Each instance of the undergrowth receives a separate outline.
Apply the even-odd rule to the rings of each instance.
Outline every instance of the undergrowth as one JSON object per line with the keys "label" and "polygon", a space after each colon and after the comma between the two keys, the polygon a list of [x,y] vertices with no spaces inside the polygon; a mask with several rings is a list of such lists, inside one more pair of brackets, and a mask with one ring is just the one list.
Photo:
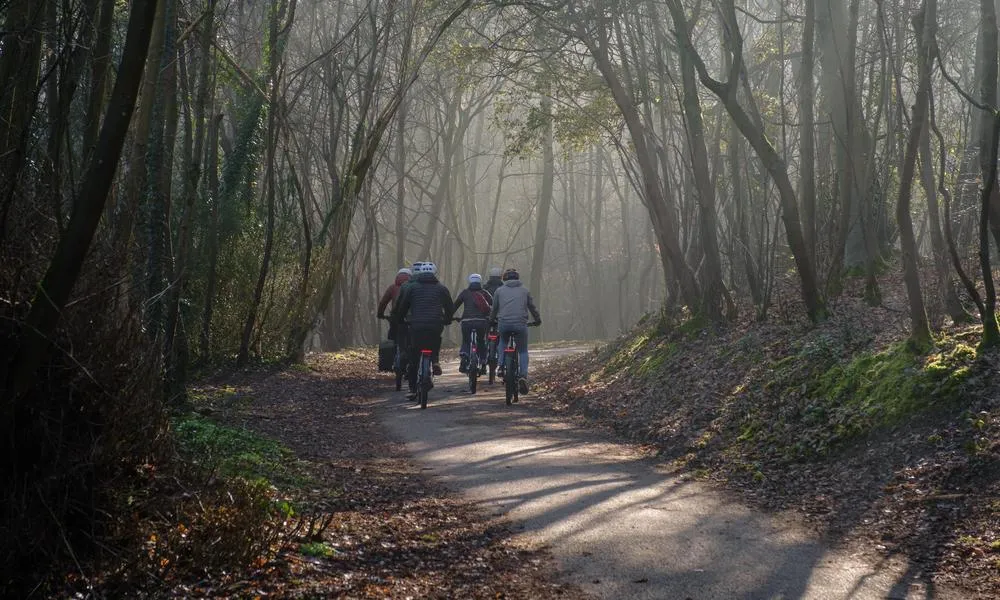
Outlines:
{"label": "undergrowth", "polygon": [[940,337],[933,352],[922,354],[913,352],[905,342],[897,342],[883,349],[864,351],[840,360],[815,353],[815,347],[807,345],[804,349],[775,363],[772,378],[764,383],[764,389],[785,407],[757,414],[744,428],[739,438],[740,442],[767,442],[769,450],[780,453],[790,459],[821,458],[847,443],[886,428],[900,425],[929,411],[953,408],[960,399],[963,384],[973,372],[976,355],[975,349],[960,337]]}
{"label": "undergrowth", "polygon": [[308,481],[291,451],[278,443],[248,430],[228,427],[196,414],[189,414],[174,420],[174,428],[179,455],[187,462],[205,474],[225,478],[241,477],[250,480],[282,485],[301,486]]}
{"label": "undergrowth", "polygon": [[[729,389],[717,406],[705,406],[704,411],[716,411],[716,427],[731,430],[730,443],[743,447],[742,453],[776,455],[784,460],[820,460],[855,440],[907,422],[932,411],[957,409],[966,383],[977,374],[975,340],[978,334],[973,328],[940,335],[930,353],[916,353],[903,341],[878,348],[862,328],[847,324],[809,331],[789,345],[787,334],[764,342],[751,331],[728,343],[699,344],[708,332],[708,324],[693,318],[664,330],[647,322],[598,352],[602,365],[588,376],[590,381],[624,379],[649,387],[666,402],[685,402],[675,398],[676,390],[697,389],[689,383],[692,353],[698,353],[697,368],[740,374],[740,384]],[[704,441],[694,446],[695,451],[707,445]]]}

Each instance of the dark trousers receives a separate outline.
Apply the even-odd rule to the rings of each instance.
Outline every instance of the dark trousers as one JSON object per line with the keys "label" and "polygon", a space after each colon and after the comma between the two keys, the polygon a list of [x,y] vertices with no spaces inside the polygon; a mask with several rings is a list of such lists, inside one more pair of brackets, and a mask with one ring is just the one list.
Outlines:
{"label": "dark trousers", "polygon": [[395,326],[393,333],[394,335],[389,338],[394,341],[400,352],[404,363],[408,361],[409,351],[409,330],[407,324],[400,324]]}
{"label": "dark trousers", "polygon": [[443,325],[435,326],[427,326],[411,325],[409,332],[409,361],[408,378],[411,388],[415,388],[422,350],[431,350],[432,362],[438,362],[440,349],[442,341]]}
{"label": "dark trousers", "polygon": [[463,320],[461,325],[462,331],[462,342],[460,354],[469,355],[470,353],[471,335],[474,330],[477,336],[477,344],[480,363],[484,363],[486,359],[487,341],[487,320],[473,320],[467,321]]}

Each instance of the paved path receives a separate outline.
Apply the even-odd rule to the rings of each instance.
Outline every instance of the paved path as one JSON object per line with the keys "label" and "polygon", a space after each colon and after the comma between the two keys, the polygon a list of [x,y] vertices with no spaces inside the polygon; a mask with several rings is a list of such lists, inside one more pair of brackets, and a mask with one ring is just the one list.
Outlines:
{"label": "paved path", "polygon": [[[479,503],[492,514],[503,515],[532,542],[548,545],[568,580],[602,599],[783,599],[958,598],[915,581],[902,563],[873,566],[858,556],[832,551],[796,527],[744,507],[713,487],[668,474],[630,447],[532,406],[531,394],[515,406],[505,407],[501,385],[481,384],[478,395],[468,395],[466,377],[457,373],[457,364],[445,364],[445,376],[438,377],[426,411],[405,401],[401,392],[387,395],[379,401],[383,422],[408,445],[414,456],[440,479]],[[532,351],[533,364],[565,351]]]}

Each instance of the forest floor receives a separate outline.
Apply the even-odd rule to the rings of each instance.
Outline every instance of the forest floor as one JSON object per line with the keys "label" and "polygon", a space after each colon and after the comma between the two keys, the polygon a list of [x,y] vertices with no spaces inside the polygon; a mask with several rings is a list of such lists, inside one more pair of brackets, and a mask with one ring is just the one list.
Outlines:
{"label": "forest floor", "polygon": [[137,524],[137,543],[110,565],[66,576],[45,589],[67,589],[66,597],[174,597],[509,598],[676,597],[771,597],[845,597],[835,592],[847,583],[853,597],[952,598],[1000,598],[1000,357],[974,355],[975,327],[942,327],[931,352],[917,355],[905,348],[905,301],[899,281],[885,278],[882,307],[864,306],[850,287],[822,326],[799,322],[796,302],[777,302],[771,320],[712,327],[697,321],[665,323],[651,317],[618,340],[592,349],[558,343],[534,348],[533,356],[568,355],[558,360],[533,362],[533,394],[506,410],[494,387],[469,398],[459,375],[445,373],[424,412],[389,392],[390,377],[375,372],[372,349],[313,355],[303,364],[215,376],[190,389],[194,413],[174,419],[179,467],[141,473],[151,481],[142,497],[129,495],[123,521]]}
{"label": "forest floor", "polygon": [[742,321],[718,329],[701,322],[662,323],[652,318],[621,338],[594,351],[552,363],[537,373],[541,397],[558,414],[646,446],[678,476],[720,484],[750,506],[770,512],[792,512],[830,544],[870,551],[875,560],[905,559],[914,576],[933,585],[958,586],[969,597],[1000,598],[1000,356],[975,354],[980,328],[951,325],[941,328],[930,353],[914,353],[906,347],[907,303],[900,280],[887,276],[881,280],[883,299],[880,308],[862,304],[859,281],[852,281],[826,323],[814,327],[787,317],[799,309],[794,301],[774,307],[785,314],[764,322]]}
{"label": "forest floor", "polygon": [[557,582],[549,554],[513,540],[508,525],[479,511],[475,506],[435,482],[381,426],[370,401],[391,385],[388,375],[375,373],[375,355],[369,349],[311,356],[306,365],[296,365],[281,371],[231,375],[200,385],[192,391],[196,409],[215,423],[281,444],[283,462],[294,466],[297,476],[276,484],[275,494],[319,526],[302,527],[303,519],[288,518],[274,525],[285,531],[274,538],[269,555],[247,570],[197,579],[190,573],[175,574],[174,596],[316,598],[580,598],[584,596],[572,586]]}

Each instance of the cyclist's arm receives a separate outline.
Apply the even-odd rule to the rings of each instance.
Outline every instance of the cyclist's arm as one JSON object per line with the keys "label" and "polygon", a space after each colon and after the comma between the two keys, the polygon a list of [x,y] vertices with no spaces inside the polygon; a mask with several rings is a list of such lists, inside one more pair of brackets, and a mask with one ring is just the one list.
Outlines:
{"label": "cyclist's arm", "polygon": [[455,299],[453,302],[453,310],[446,314],[450,317],[454,316],[454,315],[462,305],[466,294],[464,289]]}
{"label": "cyclist's arm", "polygon": [[406,314],[409,309],[410,303],[410,296],[408,288],[404,288],[400,292],[399,296],[393,304],[392,312],[390,317],[390,321],[397,324],[401,323]]}
{"label": "cyclist's arm", "polygon": [[390,302],[392,301],[392,286],[388,287],[379,301],[377,308],[377,318],[385,318],[385,310]]}
{"label": "cyclist's arm", "polygon": [[450,292],[446,287],[442,285],[441,290],[442,305],[444,309],[444,315],[446,320],[450,319],[456,310],[456,307],[450,296]]}
{"label": "cyclist's arm", "polygon": [[528,294],[527,301],[527,307],[536,322],[540,322],[541,320],[539,312],[533,301],[533,299],[530,294]]}

